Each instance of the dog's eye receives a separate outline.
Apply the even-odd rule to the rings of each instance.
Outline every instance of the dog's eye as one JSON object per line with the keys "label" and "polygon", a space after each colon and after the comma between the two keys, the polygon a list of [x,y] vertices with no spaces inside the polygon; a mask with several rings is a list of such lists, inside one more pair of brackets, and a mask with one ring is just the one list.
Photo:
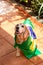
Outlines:
{"label": "dog's eye", "polygon": [[22,27],[24,27],[23,24]]}

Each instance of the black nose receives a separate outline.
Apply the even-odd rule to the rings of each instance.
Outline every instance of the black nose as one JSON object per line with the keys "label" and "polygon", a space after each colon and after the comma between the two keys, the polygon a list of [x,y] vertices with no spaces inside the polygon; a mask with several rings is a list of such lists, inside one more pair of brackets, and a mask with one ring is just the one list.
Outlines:
{"label": "black nose", "polygon": [[17,31],[19,28],[20,27],[16,27]]}
{"label": "black nose", "polygon": [[16,32],[19,32],[19,27],[17,26],[16,28]]}

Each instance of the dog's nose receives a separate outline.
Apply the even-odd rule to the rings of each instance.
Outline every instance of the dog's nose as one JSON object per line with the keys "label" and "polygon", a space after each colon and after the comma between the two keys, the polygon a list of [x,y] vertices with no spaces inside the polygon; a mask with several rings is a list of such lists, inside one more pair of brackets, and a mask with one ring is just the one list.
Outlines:
{"label": "dog's nose", "polygon": [[19,27],[17,26],[16,28],[16,32],[19,32]]}
{"label": "dog's nose", "polygon": [[16,27],[17,31],[19,28],[20,27]]}

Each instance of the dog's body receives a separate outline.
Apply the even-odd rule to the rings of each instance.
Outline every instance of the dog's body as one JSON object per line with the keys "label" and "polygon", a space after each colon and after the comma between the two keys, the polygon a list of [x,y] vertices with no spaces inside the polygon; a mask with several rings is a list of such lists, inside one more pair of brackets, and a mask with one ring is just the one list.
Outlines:
{"label": "dog's body", "polygon": [[32,56],[35,52],[36,48],[36,44],[35,41],[36,37],[35,34],[30,26],[27,27],[26,25],[22,24],[17,24],[15,28],[15,43],[14,47],[18,48],[17,49],[17,54],[15,55],[20,56],[20,49],[22,51],[24,55],[28,58]]}

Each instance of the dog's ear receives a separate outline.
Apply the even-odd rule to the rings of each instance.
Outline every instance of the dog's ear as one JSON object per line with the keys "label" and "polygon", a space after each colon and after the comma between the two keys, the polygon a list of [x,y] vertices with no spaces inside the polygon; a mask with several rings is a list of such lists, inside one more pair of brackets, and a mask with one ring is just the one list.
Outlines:
{"label": "dog's ear", "polygon": [[24,41],[27,40],[27,39],[30,34],[28,29],[26,28],[28,27],[25,28],[26,30],[24,34]]}

